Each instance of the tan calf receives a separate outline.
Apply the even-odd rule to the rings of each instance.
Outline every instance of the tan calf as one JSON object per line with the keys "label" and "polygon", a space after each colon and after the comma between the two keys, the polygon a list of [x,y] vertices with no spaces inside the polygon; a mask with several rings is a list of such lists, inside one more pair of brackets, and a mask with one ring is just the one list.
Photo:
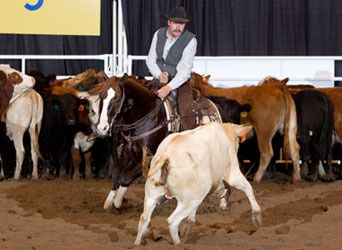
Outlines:
{"label": "tan calf", "polygon": [[[261,224],[261,210],[255,198],[252,187],[240,171],[237,157],[238,137],[243,135],[252,128],[231,124],[226,124],[210,123],[195,129],[170,135],[163,140],[159,146],[155,155],[152,159],[150,168],[145,185],[145,191],[144,210],[140,218],[137,237],[135,243],[139,245],[150,221],[152,213],[158,201],[162,196],[173,197],[177,199],[177,206],[175,210],[168,219],[170,233],[173,240],[174,244],[179,244],[178,228],[181,221],[186,218],[190,222],[194,223],[196,212],[199,206],[208,193],[220,193],[221,197],[224,197],[225,191],[224,181],[232,187],[236,188],[244,192],[248,198],[252,209],[252,221],[258,228]],[[226,204],[221,201],[223,208]]]}

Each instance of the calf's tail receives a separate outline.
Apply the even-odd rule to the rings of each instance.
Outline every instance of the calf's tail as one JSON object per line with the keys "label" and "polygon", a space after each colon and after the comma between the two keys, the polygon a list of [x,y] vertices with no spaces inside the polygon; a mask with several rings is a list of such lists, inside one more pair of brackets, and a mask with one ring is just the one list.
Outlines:
{"label": "calf's tail", "polygon": [[167,181],[167,179],[169,171],[169,161],[168,157],[161,157],[158,161],[155,168],[154,167],[153,171],[148,174],[147,178],[149,178],[155,174],[156,174],[160,169],[161,173],[160,177],[159,182],[155,183],[157,184],[155,185],[162,186],[166,185]]}

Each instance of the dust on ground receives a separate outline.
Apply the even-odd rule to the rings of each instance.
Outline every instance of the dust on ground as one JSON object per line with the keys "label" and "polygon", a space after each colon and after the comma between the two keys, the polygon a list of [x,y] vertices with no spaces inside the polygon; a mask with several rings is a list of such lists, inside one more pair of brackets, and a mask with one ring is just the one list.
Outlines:
{"label": "dust on ground", "polygon": [[104,211],[103,205],[112,184],[109,180],[84,180],[74,181],[41,179],[37,181],[22,180],[18,182],[12,180],[0,182],[0,249],[132,249],[237,249],[342,249],[342,239],[339,234],[342,227],[342,180],[331,183],[317,183],[301,182],[293,184],[288,181],[265,180],[258,184],[252,183],[257,200],[262,210],[263,227],[256,230],[251,221],[251,210],[246,196],[240,191],[233,189],[227,210],[223,211],[218,207],[219,201],[214,197],[207,197],[197,212],[196,223],[191,232],[187,237],[181,239],[182,244],[178,246],[172,246],[166,219],[176,207],[176,201],[170,200],[157,206],[152,218],[152,225],[156,237],[146,237],[147,244],[139,247],[135,246],[134,242],[137,232],[138,221],[143,209],[144,184],[134,184],[129,188],[123,206],[120,210]]}

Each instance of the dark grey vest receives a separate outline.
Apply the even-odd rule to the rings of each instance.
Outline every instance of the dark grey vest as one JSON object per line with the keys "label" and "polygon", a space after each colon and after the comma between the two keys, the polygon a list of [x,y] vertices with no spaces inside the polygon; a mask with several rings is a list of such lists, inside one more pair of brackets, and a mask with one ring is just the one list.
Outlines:
{"label": "dark grey vest", "polygon": [[185,29],[177,40],[171,47],[165,60],[163,58],[163,52],[167,37],[167,27],[162,27],[164,28],[159,29],[157,39],[156,54],[157,52],[157,64],[162,72],[169,72],[169,79],[172,79],[176,75],[177,71],[176,69],[177,65],[181,59],[184,49],[195,36],[194,34],[186,30]]}

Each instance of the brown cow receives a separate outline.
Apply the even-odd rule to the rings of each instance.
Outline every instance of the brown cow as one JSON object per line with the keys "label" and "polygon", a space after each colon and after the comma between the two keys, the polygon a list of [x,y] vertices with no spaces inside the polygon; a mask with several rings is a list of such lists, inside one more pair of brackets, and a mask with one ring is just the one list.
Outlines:
{"label": "brown cow", "polygon": [[278,131],[284,134],[285,155],[291,157],[294,169],[293,174],[293,180],[298,182],[301,178],[300,174],[299,155],[299,146],[296,140],[297,128],[296,110],[294,102],[286,86],[280,84],[230,88],[216,88],[208,84],[208,77],[204,77],[192,72],[191,82],[192,86],[198,89],[205,97],[214,96],[222,96],[228,99],[234,99],[241,104],[250,104],[252,108],[248,115],[250,121],[253,126],[256,133],[260,155],[259,167],[257,172],[254,177],[254,181],[260,182],[270,161],[273,156],[272,139],[276,132]]}
{"label": "brown cow", "polygon": [[0,71],[0,119],[2,115],[6,110],[12,97],[12,94],[14,90],[14,87],[12,83],[9,83],[11,82],[7,80],[7,76],[5,72],[1,70]]}
{"label": "brown cow", "polygon": [[334,127],[336,133],[339,139],[339,142],[342,143],[342,101],[341,103],[342,95],[342,88],[318,88],[316,89],[326,94],[328,97],[333,106]]}
{"label": "brown cow", "polygon": [[[334,128],[337,135],[340,143],[342,143],[342,101],[341,103],[342,95],[342,88],[336,87],[338,88],[315,88],[315,89],[324,93],[328,96],[329,99],[333,106],[334,111]],[[288,82],[288,78],[281,80],[271,76],[270,76],[258,83],[261,84],[277,84],[284,85]],[[310,85],[292,85],[294,86],[288,85],[290,92],[294,94],[298,92],[298,87],[301,90],[309,88],[314,88],[314,86]]]}

